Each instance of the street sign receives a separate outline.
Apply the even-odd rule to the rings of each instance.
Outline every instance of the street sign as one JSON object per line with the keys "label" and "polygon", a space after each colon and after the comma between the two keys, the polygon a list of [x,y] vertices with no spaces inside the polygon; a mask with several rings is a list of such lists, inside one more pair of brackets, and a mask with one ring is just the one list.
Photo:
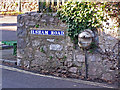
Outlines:
{"label": "street sign", "polygon": [[83,48],[88,48],[91,44],[93,40],[94,34],[91,30],[87,29],[86,30],[79,34],[78,37],[78,45]]}
{"label": "street sign", "polygon": [[94,34],[92,31],[93,30],[87,29],[85,30],[81,33],[78,35],[78,43],[79,47],[83,48],[85,52],[85,65],[86,71],[85,69],[86,72],[86,76],[85,77],[87,80],[88,76],[88,69],[87,56],[87,49],[91,44],[93,42]]}
{"label": "street sign", "polygon": [[31,32],[30,30],[31,34],[38,35],[45,35],[58,36],[64,36],[64,31],[51,30],[31,30]]}

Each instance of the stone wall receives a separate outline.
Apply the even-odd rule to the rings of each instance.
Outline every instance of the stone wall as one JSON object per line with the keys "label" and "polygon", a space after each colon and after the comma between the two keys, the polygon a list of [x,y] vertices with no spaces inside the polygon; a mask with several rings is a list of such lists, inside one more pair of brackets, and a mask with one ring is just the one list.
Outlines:
{"label": "stone wall", "polygon": [[[18,40],[18,52],[17,50],[18,58],[18,64],[31,69],[32,70],[36,70],[41,72],[53,74],[57,76],[67,77],[82,78],[85,76],[85,54],[83,50],[77,45],[73,44],[68,36],[63,37],[55,36],[57,37],[47,36],[32,35],[29,33],[30,29],[35,29],[35,25],[39,25],[39,29],[43,28],[44,29],[48,29],[55,30],[59,29],[65,31],[66,31],[67,27],[67,25],[59,20],[55,13],[51,14],[35,13],[26,13],[28,14],[19,15],[17,18],[18,26],[17,30]],[[113,30],[104,28],[104,30],[100,29],[97,30],[98,40],[98,45],[96,50],[92,51],[92,52],[88,50],[87,52],[88,60],[88,75],[89,79],[98,79],[111,82],[117,82],[118,72],[118,59],[117,61],[118,55],[118,27]],[[109,21],[103,23],[105,27],[111,25],[111,27],[119,23],[117,23],[109,24],[114,20]]]}
{"label": "stone wall", "polygon": [[[19,8],[18,6],[19,2],[19,0],[1,0],[0,3],[0,11],[8,11],[12,12],[15,11],[19,11],[18,7]],[[39,10],[38,9],[38,7],[37,0],[21,0],[21,8],[22,12],[35,11]]]}

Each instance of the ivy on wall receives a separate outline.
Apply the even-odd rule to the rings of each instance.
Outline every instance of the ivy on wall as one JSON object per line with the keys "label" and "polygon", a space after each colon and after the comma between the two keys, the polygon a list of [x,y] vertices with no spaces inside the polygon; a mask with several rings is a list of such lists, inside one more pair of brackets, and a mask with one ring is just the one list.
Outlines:
{"label": "ivy on wall", "polygon": [[85,30],[86,29],[96,30],[98,28],[102,26],[102,21],[105,21],[111,17],[106,13],[105,14],[105,10],[107,7],[106,8],[107,3],[103,2],[105,3],[95,2],[75,2],[69,1],[71,2],[67,1],[65,5],[61,6],[57,13],[60,20],[61,19],[64,23],[65,21],[68,25],[68,30],[67,28],[68,34],[69,37],[70,35],[71,40],[75,42],[73,43],[76,43],[77,45],[78,41],[78,34]]}

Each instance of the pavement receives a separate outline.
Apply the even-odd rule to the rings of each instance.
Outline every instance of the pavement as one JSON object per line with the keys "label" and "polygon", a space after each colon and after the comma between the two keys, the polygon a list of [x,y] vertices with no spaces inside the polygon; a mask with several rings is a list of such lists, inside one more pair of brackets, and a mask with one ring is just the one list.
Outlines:
{"label": "pavement", "polygon": [[75,79],[71,79],[56,77],[52,76],[44,75],[39,74],[30,72],[29,71],[25,71],[20,69],[15,68],[6,66],[1,66],[0,64],[0,68],[2,69],[2,88],[106,88],[105,90],[108,88],[108,90],[111,88],[115,88],[113,87],[108,85],[92,82],[80,80]]}

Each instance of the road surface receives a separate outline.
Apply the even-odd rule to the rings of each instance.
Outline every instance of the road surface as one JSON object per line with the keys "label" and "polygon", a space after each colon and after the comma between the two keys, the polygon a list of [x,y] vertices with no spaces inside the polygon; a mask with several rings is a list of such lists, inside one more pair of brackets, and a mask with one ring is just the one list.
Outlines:
{"label": "road surface", "polygon": [[99,87],[98,87],[90,85],[83,84],[72,82],[73,81],[60,80],[52,78],[39,76],[28,74],[27,74],[20,72],[14,71],[3,69],[2,72],[2,88],[101,88]]}

